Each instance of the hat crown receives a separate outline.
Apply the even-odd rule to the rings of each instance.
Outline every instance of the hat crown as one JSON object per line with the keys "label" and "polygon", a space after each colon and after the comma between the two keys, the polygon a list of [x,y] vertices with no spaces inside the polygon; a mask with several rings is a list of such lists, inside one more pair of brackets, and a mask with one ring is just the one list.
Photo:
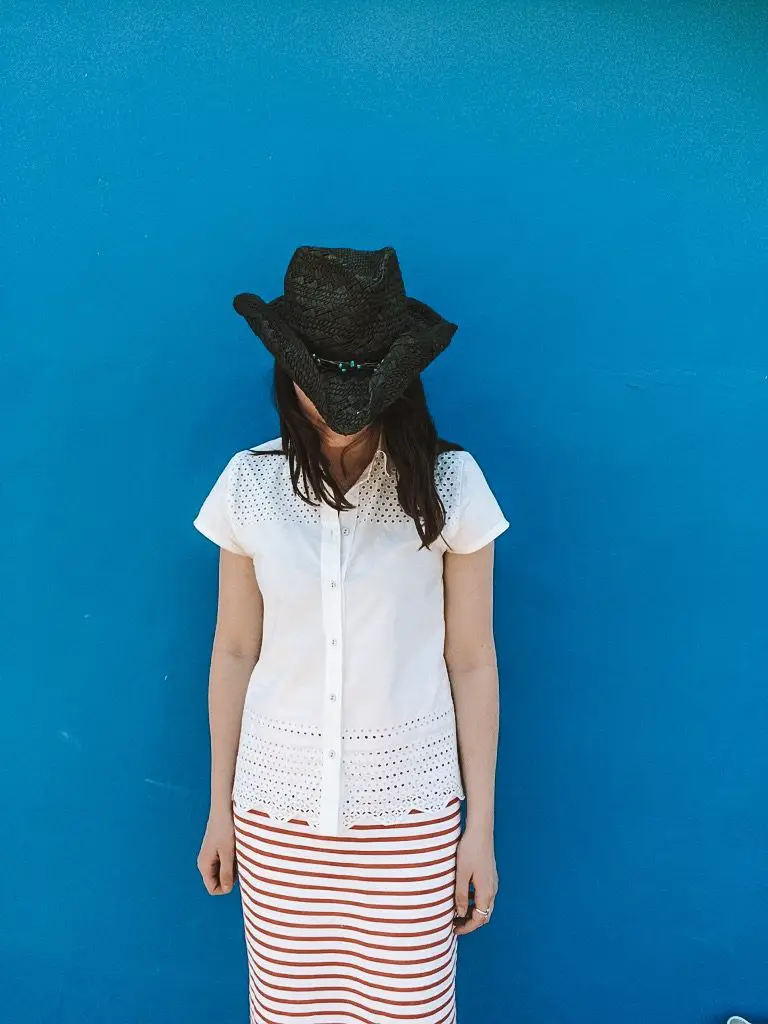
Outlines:
{"label": "hat crown", "polygon": [[295,251],[286,270],[282,314],[317,355],[333,359],[379,359],[384,355],[393,341],[408,327],[409,314],[404,285],[396,253],[392,247],[372,250],[302,246]]}

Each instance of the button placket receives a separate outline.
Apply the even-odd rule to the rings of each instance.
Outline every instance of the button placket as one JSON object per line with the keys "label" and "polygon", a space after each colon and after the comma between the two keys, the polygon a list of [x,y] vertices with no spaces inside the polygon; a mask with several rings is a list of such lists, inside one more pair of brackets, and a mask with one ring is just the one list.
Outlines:
{"label": "button placket", "polygon": [[341,561],[341,532],[338,512],[324,503],[321,507],[321,554],[320,563],[324,634],[326,651],[325,666],[322,753],[322,766],[320,817],[320,829],[334,834],[338,828],[341,798],[343,681],[342,676],[343,660],[343,603]]}
{"label": "button placket", "polygon": [[353,498],[351,491],[348,495],[349,500],[354,502],[354,508],[340,514],[342,567],[341,570],[342,581],[346,578],[347,568],[355,536],[358,521],[357,492],[355,487],[355,493]]}

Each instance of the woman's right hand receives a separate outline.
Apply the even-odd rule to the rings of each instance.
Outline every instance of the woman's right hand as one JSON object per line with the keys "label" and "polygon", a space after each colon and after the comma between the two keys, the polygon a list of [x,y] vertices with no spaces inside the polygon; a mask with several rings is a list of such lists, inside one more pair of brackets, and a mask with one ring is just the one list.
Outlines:
{"label": "woman's right hand", "polygon": [[234,842],[234,822],[231,810],[223,810],[210,813],[205,833],[197,860],[197,865],[208,893],[212,895],[223,895],[229,893],[232,889],[236,875],[235,847]]}

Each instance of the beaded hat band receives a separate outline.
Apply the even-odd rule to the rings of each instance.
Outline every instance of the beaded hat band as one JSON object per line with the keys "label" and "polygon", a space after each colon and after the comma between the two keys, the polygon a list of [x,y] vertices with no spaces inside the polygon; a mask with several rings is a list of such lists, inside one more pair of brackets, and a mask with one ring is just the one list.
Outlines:
{"label": "beaded hat band", "polygon": [[316,364],[323,369],[345,373],[351,371],[371,370],[378,366],[378,362],[363,362],[354,360],[338,361],[321,357],[314,353],[311,354]]}

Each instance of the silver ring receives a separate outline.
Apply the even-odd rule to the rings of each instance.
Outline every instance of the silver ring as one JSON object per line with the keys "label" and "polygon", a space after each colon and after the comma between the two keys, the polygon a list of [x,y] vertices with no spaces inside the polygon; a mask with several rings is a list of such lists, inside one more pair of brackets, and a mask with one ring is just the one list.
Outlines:
{"label": "silver ring", "polygon": [[481,914],[486,918],[489,917],[493,908],[491,904],[488,908],[484,910],[478,906],[474,906],[473,910]]}

